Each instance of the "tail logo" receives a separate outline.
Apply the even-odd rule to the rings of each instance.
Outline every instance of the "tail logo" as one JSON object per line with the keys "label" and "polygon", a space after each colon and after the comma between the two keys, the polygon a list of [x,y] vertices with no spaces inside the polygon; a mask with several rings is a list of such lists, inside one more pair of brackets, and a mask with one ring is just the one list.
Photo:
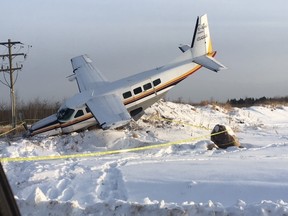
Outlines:
{"label": "tail logo", "polygon": [[[207,26],[208,28],[208,25],[204,23],[203,24],[199,24],[198,27],[198,31],[204,30]],[[198,34],[201,33],[203,32],[198,32]]]}
{"label": "tail logo", "polygon": [[206,34],[198,37],[197,36],[197,41],[203,40],[204,39],[208,37],[208,35]]}

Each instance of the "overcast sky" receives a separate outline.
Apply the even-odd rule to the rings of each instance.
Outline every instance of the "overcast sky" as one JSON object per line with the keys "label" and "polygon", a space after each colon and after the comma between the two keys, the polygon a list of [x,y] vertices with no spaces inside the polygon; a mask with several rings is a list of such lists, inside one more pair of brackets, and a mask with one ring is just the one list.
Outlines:
{"label": "overcast sky", "polygon": [[[288,72],[288,12],[288,0],[282,0],[193,0],[147,0],[143,1],[137,0],[45,0],[2,0],[1,5],[1,15],[0,24],[1,28],[0,41],[4,42],[9,39],[22,42],[33,46],[29,51],[27,59],[24,63],[24,68],[19,73],[15,88],[19,99],[26,101],[38,98],[56,101],[72,96],[78,92],[76,82],[70,82],[65,78],[72,74],[70,59],[78,55],[87,54],[91,57],[93,63],[108,79],[113,80],[127,76],[168,63],[181,53],[177,46],[181,43],[191,43],[196,17],[203,14],[208,14],[211,35],[214,49],[218,51],[216,58],[230,69],[216,73],[203,69],[189,77],[170,91],[167,97],[171,99],[183,98],[184,100],[196,102],[211,99],[223,101],[233,98],[287,96]],[[9,88],[0,83],[0,102],[9,102]],[[3,82],[3,74],[0,72],[0,78]],[[0,55],[5,51],[1,48]]]}

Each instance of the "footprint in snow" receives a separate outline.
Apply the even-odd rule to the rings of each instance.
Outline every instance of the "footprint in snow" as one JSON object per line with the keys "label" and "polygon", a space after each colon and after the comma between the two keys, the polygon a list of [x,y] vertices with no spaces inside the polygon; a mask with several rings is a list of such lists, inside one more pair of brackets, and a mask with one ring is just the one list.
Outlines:
{"label": "footprint in snow", "polygon": [[61,179],[56,186],[56,187],[59,191],[63,191],[71,182],[71,180],[64,178],[65,179]]}
{"label": "footprint in snow", "polygon": [[116,199],[127,200],[127,191],[126,191],[124,182],[123,177],[121,172],[118,168],[119,164],[115,162],[110,164],[105,164],[103,170],[102,169],[102,174],[97,181],[96,193],[98,198],[101,200],[108,200],[112,198]]}
{"label": "footprint in snow", "polygon": [[71,199],[74,195],[74,190],[70,187],[69,187],[64,190],[59,198],[61,201],[67,201],[71,200]]}
{"label": "footprint in snow", "polygon": [[59,190],[57,188],[53,187],[53,188],[48,189],[47,193],[47,197],[49,197],[49,199],[56,199],[59,195]]}

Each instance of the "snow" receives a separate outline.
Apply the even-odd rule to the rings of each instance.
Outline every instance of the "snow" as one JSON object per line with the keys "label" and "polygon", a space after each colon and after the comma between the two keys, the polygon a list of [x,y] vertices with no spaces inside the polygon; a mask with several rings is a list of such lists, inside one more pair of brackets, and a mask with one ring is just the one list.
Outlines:
{"label": "snow", "polygon": [[[5,138],[0,139],[0,158],[77,154],[81,155],[89,153],[150,146],[155,144],[170,143],[168,147],[161,147],[138,151],[133,151],[89,157],[85,157],[51,160],[3,162],[4,168],[15,196],[22,215],[288,215],[288,106],[256,106],[248,108],[225,108],[212,105],[201,107],[160,101],[147,110],[145,115],[137,122],[122,130],[97,130],[52,137],[35,137],[28,139],[20,139],[8,142]],[[216,124],[223,124],[231,127],[238,138],[243,148],[231,147],[224,149],[217,149],[207,150],[207,145],[211,143],[210,138],[210,133]]]}

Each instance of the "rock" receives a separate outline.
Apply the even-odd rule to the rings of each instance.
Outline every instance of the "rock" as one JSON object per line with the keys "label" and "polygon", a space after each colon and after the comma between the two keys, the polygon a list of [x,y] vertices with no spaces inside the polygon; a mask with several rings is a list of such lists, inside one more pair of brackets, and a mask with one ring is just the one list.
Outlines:
{"label": "rock", "polygon": [[228,126],[217,124],[213,129],[211,133],[211,141],[213,142],[220,148],[227,149],[225,148],[233,146],[240,147],[241,147],[239,142],[237,138],[232,129]]}

